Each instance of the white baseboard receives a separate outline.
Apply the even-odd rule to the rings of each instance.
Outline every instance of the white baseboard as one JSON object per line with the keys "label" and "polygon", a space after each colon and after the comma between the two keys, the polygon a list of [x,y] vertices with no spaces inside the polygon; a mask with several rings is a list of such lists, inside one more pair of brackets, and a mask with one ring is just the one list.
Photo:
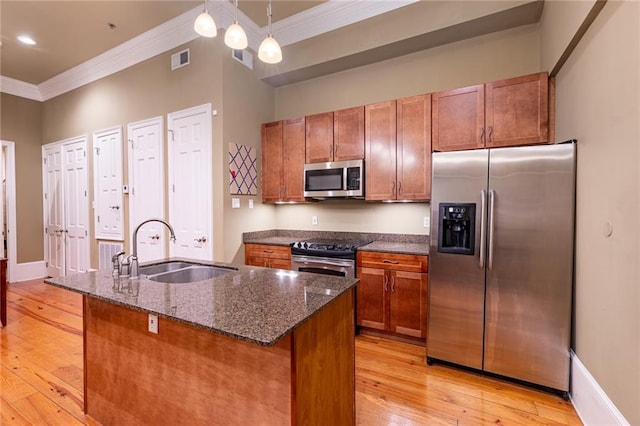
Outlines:
{"label": "white baseboard", "polygon": [[21,263],[17,264],[12,272],[11,282],[18,282],[31,280],[36,279],[43,278],[47,276],[46,269],[46,265],[44,261],[36,261],[38,262]]}
{"label": "white baseboard", "polygon": [[597,382],[578,358],[575,353],[571,351],[571,399],[577,413],[584,425],[591,426],[610,426],[617,425],[626,426],[630,425]]}

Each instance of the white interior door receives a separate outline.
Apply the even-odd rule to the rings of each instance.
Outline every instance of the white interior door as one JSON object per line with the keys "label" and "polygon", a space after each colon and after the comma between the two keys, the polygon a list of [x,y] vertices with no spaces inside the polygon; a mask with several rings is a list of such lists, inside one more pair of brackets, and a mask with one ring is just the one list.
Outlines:
{"label": "white interior door", "polygon": [[[150,218],[164,218],[165,199],[164,178],[164,157],[163,120],[161,116],[151,119],[135,123],[128,124],[129,173],[129,210],[131,241],[133,241],[133,233],[137,225]],[[152,222],[144,225],[139,231],[137,252],[140,262],[162,259],[167,257],[165,247],[168,236],[166,228],[157,222]]]}
{"label": "white interior door", "polygon": [[66,273],[83,272],[89,270],[88,203],[87,180],[86,138],[84,137],[63,145],[64,174],[63,178],[64,186],[64,214],[66,243],[65,241]]}
{"label": "white interior door", "polygon": [[63,276],[65,273],[65,255],[64,232],[65,227],[64,220],[63,203],[64,197],[62,179],[63,174],[62,157],[62,146],[58,144],[45,146],[43,149],[44,188],[45,224],[45,243],[47,275],[54,277]]}
{"label": "white interior door", "polygon": [[185,257],[194,259],[213,260],[213,197],[212,152],[211,105],[208,104],[168,114],[169,174],[169,199],[170,221],[176,232],[176,243],[170,245],[171,256]]}
{"label": "white interior door", "polygon": [[123,215],[122,174],[122,127],[117,127],[93,133],[94,169],[95,230],[96,238],[122,241],[124,236],[123,231]]}

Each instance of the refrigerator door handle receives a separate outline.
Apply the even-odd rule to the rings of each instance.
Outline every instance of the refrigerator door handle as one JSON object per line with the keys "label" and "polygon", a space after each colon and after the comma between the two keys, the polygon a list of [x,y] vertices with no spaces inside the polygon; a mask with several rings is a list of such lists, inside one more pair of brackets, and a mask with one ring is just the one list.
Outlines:
{"label": "refrigerator door handle", "polygon": [[487,196],[485,188],[481,192],[481,209],[480,216],[481,214],[480,237],[479,260],[479,268],[485,268],[486,231],[486,227],[487,207],[486,198]]}
{"label": "refrigerator door handle", "polygon": [[489,237],[488,260],[488,269],[492,271],[493,261],[494,237],[494,224],[495,216],[494,218],[495,206],[495,191],[490,189],[489,194]]}

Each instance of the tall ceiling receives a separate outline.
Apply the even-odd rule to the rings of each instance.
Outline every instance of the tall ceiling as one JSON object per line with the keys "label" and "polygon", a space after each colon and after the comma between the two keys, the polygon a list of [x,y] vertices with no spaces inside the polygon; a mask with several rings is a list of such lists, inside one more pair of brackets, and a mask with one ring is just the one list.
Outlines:
{"label": "tall ceiling", "polygon": [[[1,0],[0,5],[0,35],[2,44],[0,48],[0,75],[33,84],[39,84],[60,73],[81,63],[192,9],[204,6],[201,0],[160,1],[143,0],[133,1],[97,1],[89,0],[45,1]],[[276,1],[272,6],[274,22],[318,5],[322,1]],[[239,9],[260,27],[267,25],[267,1],[239,1]],[[16,41],[20,34],[27,34],[37,41],[37,46],[28,46]],[[209,0],[212,6],[215,0]],[[110,24],[116,25],[111,29]]]}
{"label": "tall ceiling", "polygon": [[[448,43],[462,39],[539,21],[543,0],[347,0],[299,1],[272,0],[274,35],[285,47],[285,62],[263,73],[263,79],[276,86],[306,79]],[[153,33],[153,29],[169,21],[188,18],[187,25],[204,7],[203,0],[68,0],[64,1],[0,0],[0,76],[37,86],[44,84],[72,69],[141,35]],[[268,0],[239,0],[240,22],[248,25],[250,45],[255,51],[266,30]],[[220,29],[228,26],[233,15],[233,0],[208,0],[209,10],[214,10],[228,22],[216,21]],[[38,43],[34,46],[27,46],[16,40],[20,34],[28,34]],[[353,39],[361,39],[351,51],[345,52],[345,46]],[[321,60],[309,59],[309,47]],[[288,49],[297,54],[303,48],[305,55],[288,56]],[[333,55],[332,51],[341,51],[340,56]],[[301,57],[307,55],[306,63],[302,63]]]}

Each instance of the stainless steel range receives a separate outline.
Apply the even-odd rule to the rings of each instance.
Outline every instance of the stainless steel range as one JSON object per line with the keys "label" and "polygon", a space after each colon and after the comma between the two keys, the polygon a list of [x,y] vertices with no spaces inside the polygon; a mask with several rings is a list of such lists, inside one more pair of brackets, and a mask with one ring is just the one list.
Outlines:
{"label": "stainless steel range", "polygon": [[296,271],[317,273],[331,275],[355,278],[355,268],[356,252],[357,248],[369,243],[369,241],[337,240],[307,240],[293,243],[291,247],[291,269]]}

